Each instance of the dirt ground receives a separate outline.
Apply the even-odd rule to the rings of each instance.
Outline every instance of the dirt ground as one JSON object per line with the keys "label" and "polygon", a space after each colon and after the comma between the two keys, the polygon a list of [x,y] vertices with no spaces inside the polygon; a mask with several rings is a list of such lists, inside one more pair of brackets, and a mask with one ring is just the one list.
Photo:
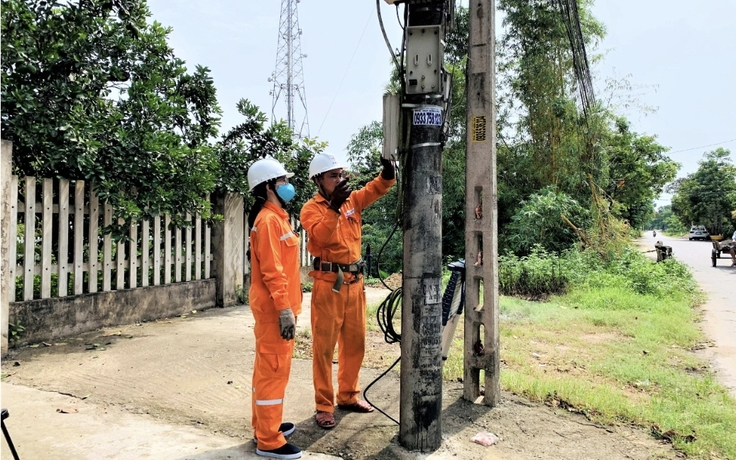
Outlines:
{"label": "dirt ground", "polygon": [[[253,458],[250,423],[250,381],[253,359],[253,318],[247,306],[239,306],[194,313],[171,319],[107,329],[37,346],[13,350],[3,362],[4,388],[26,387],[68,397],[68,404],[134,415],[140,420],[196,429],[209,436],[227,438],[240,447],[187,458]],[[310,452],[348,459],[395,459],[414,458],[471,460],[482,459],[669,459],[680,458],[671,446],[657,441],[644,429],[628,426],[606,428],[595,425],[584,417],[561,409],[530,402],[505,392],[494,409],[462,399],[462,383],[448,382],[444,384],[442,423],[443,443],[433,454],[408,453],[399,446],[397,425],[381,413],[353,414],[336,411],[338,426],[329,432],[315,426],[311,378],[311,361],[295,358],[285,404],[285,419],[294,421],[298,428],[290,441]],[[382,335],[372,332],[369,343],[371,359],[380,369],[364,369],[360,379],[364,388],[399,356],[398,345],[382,344]],[[390,373],[374,386],[368,396],[372,403],[399,420],[399,381],[396,373]],[[484,447],[471,440],[480,432],[491,432],[500,438],[496,445]],[[385,298],[388,290],[368,287],[369,303],[376,303]],[[32,441],[16,431],[13,435],[19,452],[32,447]],[[305,298],[305,314],[298,319],[300,330],[309,326],[308,294]],[[118,454],[96,458],[143,458],[120,450]],[[51,427],[44,433],[46,437],[67,436]],[[3,394],[3,407],[12,407],[14,402]],[[114,425],[98,428],[114,433]],[[89,450],[100,444],[98,440],[84,448]],[[64,415],[72,424],[75,413]],[[147,458],[183,458],[160,455]],[[66,458],[50,454],[49,458]]]}

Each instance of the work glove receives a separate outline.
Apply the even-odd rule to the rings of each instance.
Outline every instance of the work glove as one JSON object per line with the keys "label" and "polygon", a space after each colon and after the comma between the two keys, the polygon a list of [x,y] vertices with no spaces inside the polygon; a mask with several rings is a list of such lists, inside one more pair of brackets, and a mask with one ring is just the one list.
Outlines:
{"label": "work glove", "polygon": [[290,340],[294,339],[295,335],[295,331],[296,321],[295,317],[291,308],[285,308],[287,309],[280,310],[279,319],[280,334],[282,338],[286,340]]}
{"label": "work glove", "polygon": [[383,167],[381,174],[382,178],[386,180],[391,180],[395,179],[395,169],[393,161],[381,157],[380,161]]}
{"label": "work glove", "polygon": [[332,193],[330,203],[330,207],[334,210],[339,213],[340,208],[347,199],[352,191],[348,184],[348,179],[344,179],[337,185]]}

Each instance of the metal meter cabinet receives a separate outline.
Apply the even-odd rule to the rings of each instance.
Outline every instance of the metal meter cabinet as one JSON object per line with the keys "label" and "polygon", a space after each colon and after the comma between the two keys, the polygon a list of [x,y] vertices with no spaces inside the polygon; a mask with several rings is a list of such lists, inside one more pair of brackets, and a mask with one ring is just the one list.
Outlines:
{"label": "metal meter cabinet", "polygon": [[442,64],[444,56],[440,25],[424,25],[420,26],[411,26],[407,28],[406,62],[406,94],[414,94],[442,93],[442,83],[443,79]]}

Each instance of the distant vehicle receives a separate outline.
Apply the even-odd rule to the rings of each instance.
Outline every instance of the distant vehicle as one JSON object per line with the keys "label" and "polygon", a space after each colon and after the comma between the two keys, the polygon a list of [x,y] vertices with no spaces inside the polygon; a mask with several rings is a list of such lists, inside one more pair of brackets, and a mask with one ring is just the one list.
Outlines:
{"label": "distant vehicle", "polygon": [[706,240],[710,240],[710,234],[703,225],[695,225],[697,226],[692,226],[689,232],[689,240],[699,239]]}

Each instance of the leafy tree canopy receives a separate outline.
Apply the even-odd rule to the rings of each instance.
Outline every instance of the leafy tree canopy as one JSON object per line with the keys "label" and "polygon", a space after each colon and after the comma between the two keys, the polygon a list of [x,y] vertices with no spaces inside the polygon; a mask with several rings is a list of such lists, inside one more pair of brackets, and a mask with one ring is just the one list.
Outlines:
{"label": "leafy tree canopy", "polygon": [[[399,271],[402,264],[403,244],[400,228],[396,229],[396,225],[399,220],[400,204],[398,191],[399,187],[393,186],[385,196],[364,210],[362,215],[363,225],[363,253],[366,254],[369,245],[375,267],[378,260],[380,270],[390,273]],[[360,129],[357,133],[352,136],[347,148],[348,156],[351,166],[351,188],[356,189],[362,187],[375,178],[382,169],[380,162],[383,143],[383,132],[381,123],[374,121]],[[377,257],[385,243],[385,247],[379,261]]]}
{"label": "leafy tree canopy", "polygon": [[168,212],[177,224],[186,212],[209,216],[209,204],[204,197],[215,188],[217,158],[208,140],[217,135],[220,111],[208,68],[197,66],[193,73],[188,73],[183,61],[175,56],[166,39],[170,31],[157,22],[148,23],[150,13],[144,0],[80,0],[76,1],[2,0],[2,137],[14,142],[14,170],[21,175],[85,179],[93,182],[100,197],[114,207],[114,218],[137,219]]}
{"label": "leafy tree canopy", "polygon": [[680,165],[664,155],[666,149],[657,143],[655,137],[639,135],[631,131],[628,121],[622,118],[614,118],[614,128],[607,132],[605,142],[606,172],[607,182],[601,186],[615,205],[614,210],[616,216],[626,220],[635,228],[642,228],[653,213],[653,202],[663,190],[664,186],[675,178]]}
{"label": "leafy tree canopy", "polygon": [[670,186],[669,191],[674,193],[672,200],[672,210],[683,225],[688,228],[692,225],[705,225],[711,234],[721,234],[730,232],[736,225],[732,213],[736,208],[736,169],[730,157],[730,150],[719,148],[713,151],[705,153],[696,172],[676,181]]}
{"label": "leafy tree canopy", "polygon": [[533,194],[525,201],[514,215],[505,235],[506,241],[504,246],[518,255],[528,255],[536,245],[540,245],[549,251],[559,252],[570,247],[578,240],[578,236],[572,227],[567,224],[562,217],[563,215],[577,227],[584,228],[590,225],[589,211],[565,194],[555,191],[553,187],[548,187],[537,193]]}
{"label": "leafy tree canopy", "polygon": [[667,205],[658,209],[646,227],[653,230],[658,229],[675,233],[682,233],[688,231],[686,229],[673,213],[671,205]]}
{"label": "leafy tree canopy", "polygon": [[216,189],[220,192],[232,192],[244,194],[246,212],[250,209],[253,203],[247,180],[247,172],[253,162],[270,155],[282,162],[287,170],[296,174],[290,180],[296,190],[296,197],[287,204],[287,210],[293,215],[298,215],[302,205],[314,195],[316,188],[308,177],[308,168],[313,156],[323,150],[327,144],[308,139],[295,143],[292,139],[292,132],[283,121],[267,126],[267,117],[259,108],[246,99],[241,99],[237,104],[237,110],[246,119],[224,134],[216,146],[219,167]]}

